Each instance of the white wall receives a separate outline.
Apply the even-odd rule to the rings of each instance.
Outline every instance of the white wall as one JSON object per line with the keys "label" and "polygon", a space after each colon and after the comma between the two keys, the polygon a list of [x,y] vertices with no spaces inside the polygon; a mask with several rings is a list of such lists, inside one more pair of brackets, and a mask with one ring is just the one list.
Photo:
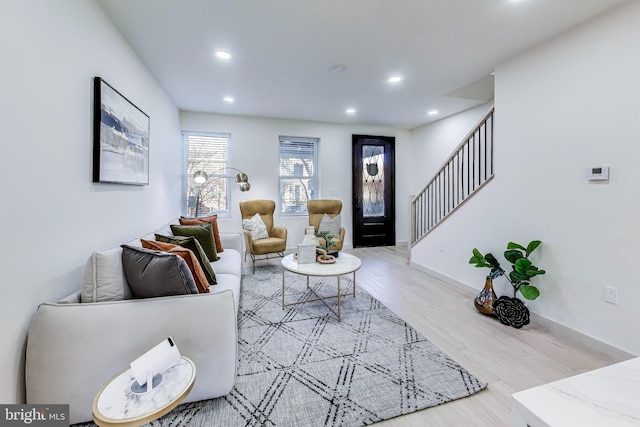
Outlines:
{"label": "white wall", "polygon": [[[633,354],[640,354],[640,341],[636,330],[640,317],[636,302],[640,299],[640,288],[635,270],[640,229],[637,219],[640,209],[638,160],[640,156],[640,109],[637,102],[640,92],[640,2],[630,2],[621,8],[496,67],[495,105],[496,109],[496,179],[413,250],[413,262],[478,289],[482,287],[486,271],[467,264],[473,247],[501,256],[508,240],[524,243],[534,239],[542,240],[543,244],[534,255],[534,262],[548,273],[535,279],[542,296],[527,305],[533,312],[588,336]],[[586,181],[586,168],[600,165],[611,166],[611,180],[603,185]],[[603,288],[606,284],[619,289],[619,305],[603,302]],[[500,295],[508,293],[508,283],[501,277],[496,284]]]}
{"label": "white wall", "polygon": [[[56,300],[79,288],[84,264],[92,250],[114,245],[153,229],[179,214],[181,165],[175,160],[182,156],[178,111],[103,13],[97,2],[85,0],[11,0],[3,2],[0,17],[0,49],[3,64],[0,70],[0,131],[3,152],[0,161],[1,222],[3,227],[2,273],[0,307],[0,403],[13,403],[23,400],[24,354],[27,327],[40,302]],[[101,76],[150,116],[150,186],[92,184],[92,77]],[[100,357],[87,347],[87,357]]]}
{"label": "white wall", "polygon": [[[410,161],[410,131],[382,127],[343,125],[313,122],[244,117],[192,112],[180,112],[182,130],[231,133],[230,165],[247,173],[251,184],[251,191],[243,193],[233,187],[231,198],[232,218],[220,220],[221,228],[228,231],[241,231],[241,221],[237,205],[240,200],[257,199],[270,199],[278,202],[278,169],[279,165],[278,146],[279,136],[315,137],[320,138],[319,169],[320,179],[320,198],[336,198],[343,201],[342,220],[346,230],[345,245],[352,246],[352,226],[351,155],[352,134],[395,136],[396,156],[396,212],[397,220],[396,237],[398,241],[406,241],[408,234],[408,209],[407,202],[409,194],[405,184],[409,181],[410,171],[402,166]],[[275,223],[288,228],[287,248],[295,248],[303,239],[304,229],[308,223],[308,217],[276,216]]]}
{"label": "white wall", "polygon": [[412,159],[415,170],[419,170],[421,178],[413,180],[411,187],[413,194],[420,192],[440,168],[456,148],[470,132],[490,110],[493,105],[493,101],[472,108],[452,116],[436,121],[424,126],[412,130]]}

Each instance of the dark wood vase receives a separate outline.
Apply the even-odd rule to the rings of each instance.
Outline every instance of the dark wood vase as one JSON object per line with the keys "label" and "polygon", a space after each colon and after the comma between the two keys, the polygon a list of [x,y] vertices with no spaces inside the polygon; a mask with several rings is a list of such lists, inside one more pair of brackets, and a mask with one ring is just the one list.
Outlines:
{"label": "dark wood vase", "polygon": [[493,302],[498,298],[493,288],[492,279],[490,276],[486,276],[485,284],[483,290],[478,294],[474,300],[474,304],[477,310],[482,313],[488,315],[493,315]]}

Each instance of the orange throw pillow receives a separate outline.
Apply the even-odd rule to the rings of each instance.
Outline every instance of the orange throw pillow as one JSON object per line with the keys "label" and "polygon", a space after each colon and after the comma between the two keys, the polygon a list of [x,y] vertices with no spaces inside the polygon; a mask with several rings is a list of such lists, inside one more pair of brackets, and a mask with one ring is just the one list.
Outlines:
{"label": "orange throw pillow", "polygon": [[210,293],[209,284],[205,274],[195,255],[191,250],[178,245],[150,240],[141,239],[141,243],[143,248],[160,251],[171,253],[173,253],[183,258],[192,274],[199,293]]}
{"label": "orange throw pillow", "polygon": [[181,225],[195,225],[210,222],[212,226],[212,230],[217,253],[223,252],[223,249],[219,233],[219,230],[217,220],[217,215],[212,215],[207,217],[192,218],[180,217],[179,221]]}

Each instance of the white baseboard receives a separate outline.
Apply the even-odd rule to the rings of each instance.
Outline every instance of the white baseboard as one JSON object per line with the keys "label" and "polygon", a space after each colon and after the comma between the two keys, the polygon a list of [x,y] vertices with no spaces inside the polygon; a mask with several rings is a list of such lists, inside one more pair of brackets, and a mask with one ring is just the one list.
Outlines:
{"label": "white baseboard", "polygon": [[[609,344],[596,339],[555,321],[532,312],[533,321],[548,329],[555,334],[585,345],[591,348],[613,357],[620,361],[627,360],[636,356]],[[475,293],[479,293],[479,290],[469,285],[429,268],[414,262],[410,262],[410,266],[417,269],[457,288]]]}

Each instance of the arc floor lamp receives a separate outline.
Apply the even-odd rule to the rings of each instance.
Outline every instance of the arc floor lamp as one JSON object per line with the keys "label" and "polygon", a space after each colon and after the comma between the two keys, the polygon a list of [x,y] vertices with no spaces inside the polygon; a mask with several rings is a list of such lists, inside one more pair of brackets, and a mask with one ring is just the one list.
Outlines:
{"label": "arc floor lamp", "polygon": [[[209,174],[201,170],[196,172],[192,175],[197,187],[196,191],[195,216],[198,218],[201,201],[202,192],[205,187],[207,182],[209,179]],[[240,191],[245,192],[250,190],[250,185],[248,175],[242,171],[238,169],[226,166],[211,173],[213,175],[225,170],[232,170],[237,172],[235,176],[235,182],[238,184]],[[232,177],[231,175],[225,177]]]}

